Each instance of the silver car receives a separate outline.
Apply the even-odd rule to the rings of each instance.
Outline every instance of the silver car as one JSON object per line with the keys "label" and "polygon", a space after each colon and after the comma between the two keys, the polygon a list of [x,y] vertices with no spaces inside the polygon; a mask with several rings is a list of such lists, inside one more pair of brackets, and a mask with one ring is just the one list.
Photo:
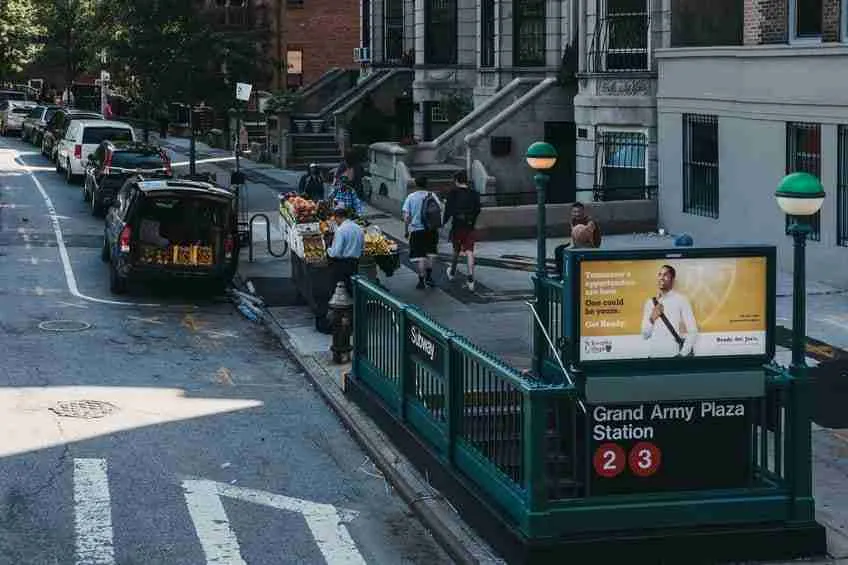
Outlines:
{"label": "silver car", "polygon": [[54,105],[40,105],[33,108],[23,121],[21,136],[24,141],[28,141],[35,145],[40,147],[41,141],[41,136],[47,123],[61,106]]}
{"label": "silver car", "polygon": [[7,100],[0,103],[0,135],[7,136],[11,132],[21,132],[24,120],[36,105],[34,102],[30,102],[13,100]]}

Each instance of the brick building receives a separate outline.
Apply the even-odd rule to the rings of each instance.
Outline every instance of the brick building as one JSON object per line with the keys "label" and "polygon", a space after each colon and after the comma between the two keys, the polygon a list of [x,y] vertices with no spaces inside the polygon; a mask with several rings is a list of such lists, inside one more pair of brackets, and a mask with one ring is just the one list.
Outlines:
{"label": "brick building", "polygon": [[[256,40],[266,52],[271,78],[269,84],[255,85],[260,89],[280,89],[284,75],[289,87],[299,87],[313,82],[328,70],[334,68],[354,68],[353,52],[360,44],[360,0],[202,0],[204,8],[214,15],[219,25],[232,29],[249,27],[263,35]],[[281,63],[285,57],[288,72],[282,73]]]}
{"label": "brick building", "polygon": [[706,37],[696,49],[682,47],[660,50],[657,55],[659,75],[658,102],[659,222],[672,231],[693,233],[695,241],[770,242],[779,246],[782,266],[791,264],[791,243],[785,233],[786,221],[774,201],[774,189],[784,174],[800,170],[812,173],[821,179],[827,194],[823,209],[814,219],[814,232],[808,245],[811,272],[835,284],[848,283],[848,96],[848,76],[844,71],[848,66],[848,2],[833,0],[743,0],[738,25],[739,40],[732,46],[715,47]]}
{"label": "brick building", "polygon": [[290,87],[313,83],[330,68],[356,68],[353,58],[354,49],[360,46],[360,0],[273,0],[282,7],[277,13],[283,17],[282,36],[287,53],[288,81]]}

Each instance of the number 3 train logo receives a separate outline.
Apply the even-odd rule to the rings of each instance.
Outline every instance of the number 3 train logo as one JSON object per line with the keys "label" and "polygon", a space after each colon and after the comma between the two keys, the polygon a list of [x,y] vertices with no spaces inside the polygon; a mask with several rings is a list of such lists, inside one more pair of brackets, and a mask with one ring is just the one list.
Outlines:
{"label": "number 3 train logo", "polygon": [[596,473],[600,476],[606,478],[613,478],[621,474],[628,464],[631,472],[638,477],[649,477],[658,471],[661,461],[661,452],[657,446],[649,442],[640,442],[633,446],[627,455],[622,447],[614,443],[604,443],[597,448],[593,457],[593,465]]}

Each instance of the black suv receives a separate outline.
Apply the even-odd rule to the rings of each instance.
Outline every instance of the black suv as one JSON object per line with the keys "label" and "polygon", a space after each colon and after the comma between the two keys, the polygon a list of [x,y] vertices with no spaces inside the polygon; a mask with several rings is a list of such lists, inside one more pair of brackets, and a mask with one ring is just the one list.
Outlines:
{"label": "black suv", "polygon": [[90,203],[92,215],[98,216],[113,203],[115,195],[129,177],[140,174],[170,178],[172,174],[170,159],[162,149],[153,145],[135,142],[123,142],[103,141],[89,158],[85,168],[85,177],[83,185],[83,200]]}
{"label": "black suv", "polygon": [[73,120],[78,120],[85,119],[92,120],[103,119],[103,115],[95,112],[65,108],[61,108],[55,112],[45,127],[42,137],[41,146],[41,153],[51,161],[55,161],[59,142],[63,139],[70,124]]}
{"label": "black suv", "polygon": [[130,280],[174,277],[208,280],[222,291],[232,279],[238,263],[237,200],[235,193],[210,183],[182,180],[149,178],[142,175],[128,179],[120,190],[106,217],[102,258],[109,266],[111,291],[116,294],[125,293]]}

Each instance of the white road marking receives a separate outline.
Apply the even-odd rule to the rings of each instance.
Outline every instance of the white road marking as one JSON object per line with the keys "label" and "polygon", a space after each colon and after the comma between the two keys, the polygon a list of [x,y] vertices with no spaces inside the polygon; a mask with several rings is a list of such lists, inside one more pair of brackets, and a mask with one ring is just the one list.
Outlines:
{"label": "white road marking", "polygon": [[234,332],[230,331],[218,331],[208,330],[204,332],[208,337],[215,339],[226,338],[237,338],[238,334]]}
{"label": "white road marking", "polygon": [[165,323],[161,321],[156,317],[147,318],[132,316],[128,316],[128,320],[136,321],[141,322],[161,325]]}
{"label": "white road marking", "polygon": [[71,303],[63,301],[60,301],[56,304],[61,307],[71,307],[83,309],[87,309],[88,307],[87,305],[83,304]]}
{"label": "white road marking", "polygon": [[359,514],[352,511],[341,511],[332,505],[309,501],[257,490],[234,486],[217,482],[218,493],[223,496],[302,514],[327,564],[365,565],[366,562],[359,552],[344,523],[352,520]]}
{"label": "white road marking", "polygon": [[115,565],[110,496],[106,461],[102,459],[74,459],[74,489],[76,548],[76,565]]}
{"label": "white road marking", "polygon": [[229,525],[228,519],[219,497],[223,496],[299,514],[303,516],[326,562],[330,565],[366,565],[365,561],[344,524],[357,516],[358,512],[338,509],[334,506],[208,480],[184,480],[183,484],[191,516],[207,557],[207,564],[243,564],[237,540]]}
{"label": "white road marking", "polygon": [[187,506],[208,565],[247,565],[240,552],[240,548],[236,537],[230,526],[226,512],[219,496],[216,482],[201,480],[188,480],[183,482]]}

